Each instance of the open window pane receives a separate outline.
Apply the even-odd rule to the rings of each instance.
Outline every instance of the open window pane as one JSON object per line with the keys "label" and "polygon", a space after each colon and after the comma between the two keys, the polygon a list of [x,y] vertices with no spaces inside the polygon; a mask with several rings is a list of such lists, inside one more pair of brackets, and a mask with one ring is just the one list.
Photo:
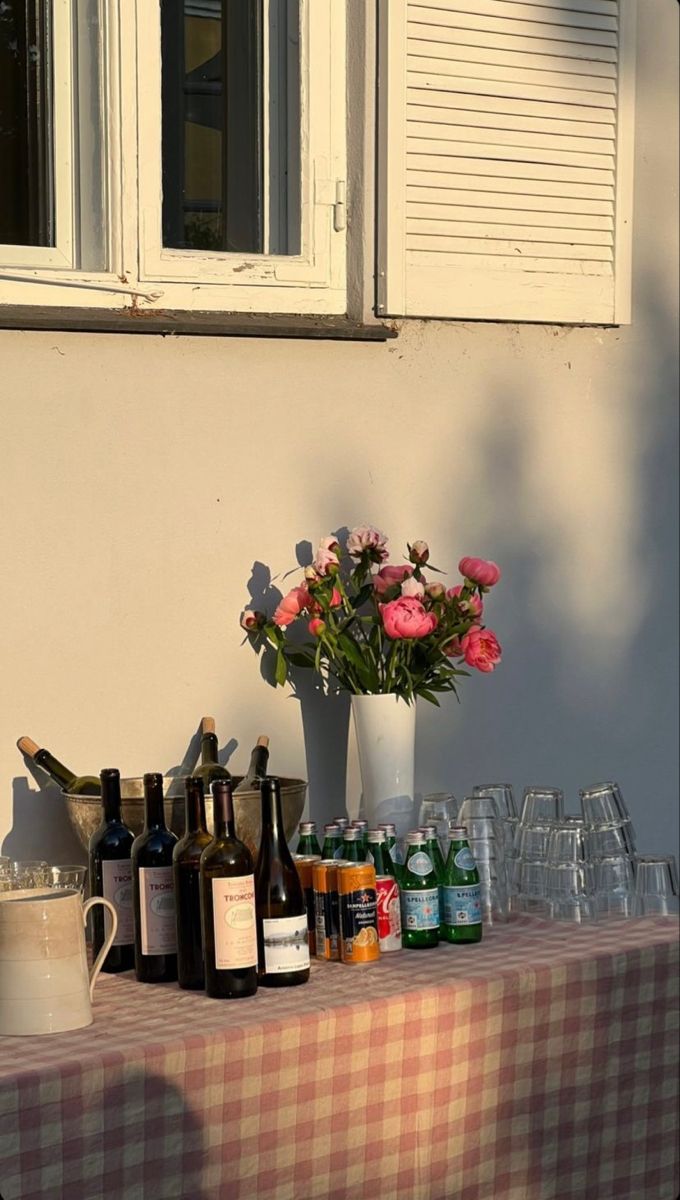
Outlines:
{"label": "open window pane", "polygon": [[49,18],[51,6],[47,0],[0,0],[0,181],[0,245],[54,246],[54,193],[52,177],[52,89]]}
{"label": "open window pane", "polygon": [[296,0],[162,0],[163,216],[163,246],[204,252],[295,253],[299,252],[299,6]]}

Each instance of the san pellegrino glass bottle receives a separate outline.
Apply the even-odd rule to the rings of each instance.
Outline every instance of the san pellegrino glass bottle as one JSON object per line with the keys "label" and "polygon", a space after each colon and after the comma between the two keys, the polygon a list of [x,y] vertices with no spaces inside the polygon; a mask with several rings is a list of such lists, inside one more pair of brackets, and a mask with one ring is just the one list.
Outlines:
{"label": "san pellegrino glass bottle", "polygon": [[356,819],[351,822],[352,827],[360,830],[363,845],[365,850],[367,843],[368,821],[364,819]]}
{"label": "san pellegrino glass bottle", "polygon": [[159,773],[148,773],[144,775],[145,822],[143,832],[133,841],[132,852],[134,912],[135,918],[135,971],[138,982],[174,982],[177,978],[177,938],[172,857],[177,838],[167,827],[164,814],[163,779]]}
{"label": "san pellegrino glass bottle", "polygon": [[344,834],[344,830],[350,825],[349,819],[343,816],[337,816],[332,819],[334,824],[336,824],[340,827],[340,831]]}
{"label": "san pellegrino glass bottle", "polygon": [[281,808],[280,782],[276,777],[267,777],[261,784],[262,826],[260,847],[255,872],[255,886],[258,944],[258,977],[261,984],[274,987],[299,985],[309,981],[310,961],[306,907],[302,886],[286,840]]}
{"label": "san pellegrino glass bottle", "polygon": [[250,762],[246,774],[234,790],[234,795],[243,791],[258,790],[262,779],[266,777],[269,754],[269,737],[265,735],[260,735],[251,753]]}
{"label": "san pellegrino glass bottle", "polygon": [[[17,745],[21,752],[43,769],[59,786],[66,793],[77,795],[86,795],[97,796],[101,794],[101,787],[100,780],[94,776],[78,776],[51,754],[47,749],[41,748],[29,737],[23,736],[17,740]],[[96,906],[99,911],[104,906]]]}
{"label": "san pellegrino glass bottle", "polygon": [[[101,968],[106,972],[115,973],[134,969],[134,925],[131,850],[135,836],[122,820],[121,805],[120,772],[116,769],[108,768],[100,772],[103,820],[89,841],[89,879],[91,896],[104,897],[113,904],[118,918],[117,933]],[[106,932],[105,924],[106,918],[103,906],[92,907],[93,953],[96,958],[105,940]]]}
{"label": "san pellegrino glass bottle", "polygon": [[404,858],[402,848],[396,837],[396,827],[394,823],[380,823],[377,828],[384,830],[387,836],[387,844],[393,864],[394,864],[397,880],[400,881]]}
{"label": "san pellegrino glass bottle", "polygon": [[210,717],[204,717],[201,722],[201,764],[194,769],[193,775],[202,779],[204,787],[204,795],[209,795],[211,782],[216,779],[231,779],[231,775],[227,768],[218,763],[218,741],[215,731],[215,720]]}
{"label": "san pellegrino glass bottle", "polygon": [[427,852],[432,859],[439,882],[442,884],[445,867],[445,862],[442,854],[437,835],[437,827],[433,824],[429,824],[420,827],[426,836],[427,842]]}
{"label": "san pellegrino glass bottle", "polygon": [[175,846],[173,852],[173,875],[175,894],[177,935],[178,981],[180,988],[201,990],[204,986],[204,968],[201,923],[201,905],[200,862],[203,851],[211,841],[211,835],[207,832],[203,780],[198,776],[189,776],[185,781],[185,833]]}
{"label": "san pellegrino glass bottle", "polygon": [[479,874],[469,846],[467,828],[452,823],[449,830],[450,843],[441,892],[442,902],[441,925],[441,937],[451,943],[466,942],[480,942],[483,933]]}
{"label": "san pellegrino glass bottle", "polygon": [[299,839],[296,851],[297,855],[322,855],[317,836],[317,829],[316,822],[312,821],[305,821],[299,823]]}
{"label": "san pellegrino glass bottle", "polygon": [[402,940],[405,948],[427,948],[436,946],[439,941],[439,892],[438,881],[434,865],[426,849],[426,835],[419,831],[413,831],[406,834],[406,858],[400,882],[402,915]]}
{"label": "san pellegrino glass bottle", "polygon": [[344,832],[341,854],[342,858],[350,862],[365,862],[366,854],[361,829],[348,825]]}
{"label": "san pellegrino glass bottle", "polygon": [[322,859],[328,859],[339,858],[342,853],[343,837],[339,826],[336,822],[324,824],[324,840],[322,850]]}
{"label": "san pellegrino glass bottle", "polygon": [[256,925],[254,874],[252,857],[248,847],[236,837],[231,784],[226,780],[217,780],[212,785],[215,836],[203,851],[200,868],[206,993],[213,998],[238,998],[253,995],[258,987],[258,951]]}
{"label": "san pellegrino glass bottle", "polygon": [[368,830],[367,837],[367,856],[366,861],[373,863],[377,876],[389,875],[396,880],[396,870],[391,858],[387,842],[387,835],[383,829]]}

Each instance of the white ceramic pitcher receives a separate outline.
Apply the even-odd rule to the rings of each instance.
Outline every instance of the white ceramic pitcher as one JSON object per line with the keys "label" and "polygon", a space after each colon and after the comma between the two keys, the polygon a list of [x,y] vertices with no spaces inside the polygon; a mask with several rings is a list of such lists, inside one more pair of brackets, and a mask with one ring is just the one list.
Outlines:
{"label": "white ceramic pitcher", "polygon": [[[96,981],[117,929],[117,916],[114,906],[106,899],[94,896],[83,905],[80,892],[63,890],[18,890],[0,893],[0,1035],[31,1035],[63,1032],[88,1026],[93,1022],[91,1002]],[[88,969],[85,936],[86,915],[94,904],[103,904],[111,913],[111,929],[92,967]]]}

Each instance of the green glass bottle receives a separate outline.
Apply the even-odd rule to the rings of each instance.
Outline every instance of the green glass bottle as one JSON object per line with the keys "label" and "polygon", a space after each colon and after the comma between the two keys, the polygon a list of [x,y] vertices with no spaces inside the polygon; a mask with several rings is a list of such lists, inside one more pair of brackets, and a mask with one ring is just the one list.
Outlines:
{"label": "green glass bottle", "polygon": [[193,776],[202,778],[204,788],[204,795],[208,795],[210,791],[210,786],[214,779],[224,779],[231,780],[231,775],[227,768],[221,765],[218,760],[218,741],[215,731],[215,720],[210,717],[203,717],[201,724],[201,762],[193,772]]}
{"label": "green glass bottle", "polygon": [[437,830],[435,825],[428,825],[420,827],[421,831],[425,833],[427,840],[427,851],[433,862],[440,886],[442,884],[445,871],[445,862],[441,850],[437,836]]}
{"label": "green glass bottle", "polygon": [[307,856],[310,855],[321,856],[321,851],[317,837],[317,829],[315,821],[305,821],[299,823],[299,839],[295,854]]}
{"label": "green glass bottle", "polygon": [[368,820],[360,819],[356,819],[351,822],[351,826],[359,830],[361,834],[362,843],[365,850],[367,844]]}
{"label": "green glass bottle", "polygon": [[45,771],[59,786],[63,792],[76,795],[85,795],[94,796],[101,795],[101,787],[100,780],[93,776],[78,776],[53,756],[47,749],[41,748],[31,738],[24,736],[17,740],[18,749]]}
{"label": "green glass bottle", "polygon": [[369,830],[367,834],[367,862],[372,862],[375,867],[376,876],[390,876],[396,880],[396,871],[389,852],[385,830],[379,829],[377,830]]}
{"label": "green glass bottle", "polygon": [[363,842],[361,830],[353,826],[348,826],[344,832],[342,847],[342,858],[350,862],[364,862],[366,858],[366,852]]}
{"label": "green glass bottle", "polygon": [[342,853],[343,838],[340,827],[336,822],[325,824],[324,829],[324,841],[322,849],[322,859],[330,859],[339,858]]}
{"label": "green glass bottle", "polygon": [[483,932],[479,874],[469,846],[466,827],[451,825],[449,850],[441,890],[442,902],[441,925],[441,935],[444,940],[453,943],[481,941]]}
{"label": "green glass bottle", "polygon": [[403,853],[402,848],[397,841],[396,834],[396,827],[394,823],[380,823],[377,828],[384,830],[386,834],[386,842],[395,871],[395,877],[400,883],[403,864]]}
{"label": "green glass bottle", "polygon": [[427,852],[426,835],[418,830],[406,834],[406,857],[400,881],[402,921],[402,943],[405,948],[427,948],[436,946],[439,941],[439,885],[433,862]]}

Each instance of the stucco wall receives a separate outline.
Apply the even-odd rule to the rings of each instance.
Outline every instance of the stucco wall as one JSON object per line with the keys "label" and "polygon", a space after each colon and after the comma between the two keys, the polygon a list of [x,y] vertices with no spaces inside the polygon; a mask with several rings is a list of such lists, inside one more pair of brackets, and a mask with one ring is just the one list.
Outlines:
{"label": "stucco wall", "polygon": [[71,858],[77,849],[64,827],[61,803],[53,788],[40,791],[14,745],[27,732],[82,773],[117,764],[126,775],[178,767],[204,713],[215,714],[222,742],[237,742],[229,765],[244,765],[255,735],[266,730],[272,738],[272,770],[309,777],[312,816],[328,819],[343,801],[347,706],[311,695],[300,701],[266,685],[237,625],[253,563],[265,563],[275,575],[295,567],[295,543],[367,519],[388,531],[395,551],[408,539],[427,538],[436,564],[452,572],[463,552],[493,557],[505,573],[488,606],[488,619],[504,646],[504,663],[494,675],[465,681],[460,705],[448,699],[439,712],[423,704],[418,718],[417,789],[465,792],[476,781],[544,782],[564,785],[573,809],[578,785],[618,778],[633,811],[642,849],[664,849],[677,842],[677,500],[676,477],[677,314],[676,3],[642,3],[638,104],[633,325],[619,330],[405,322],[396,341],[381,345],[0,332],[1,470],[3,595],[0,739],[0,835],[5,853]]}

